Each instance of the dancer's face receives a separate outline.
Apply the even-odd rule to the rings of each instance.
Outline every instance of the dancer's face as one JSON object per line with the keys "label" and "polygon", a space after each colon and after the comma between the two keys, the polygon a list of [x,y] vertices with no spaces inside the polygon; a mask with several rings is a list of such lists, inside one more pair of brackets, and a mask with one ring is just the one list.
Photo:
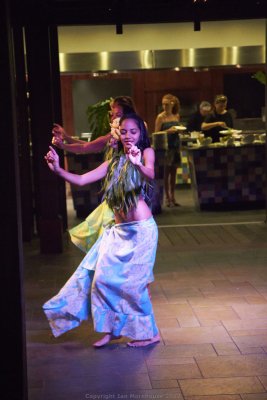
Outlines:
{"label": "dancer's face", "polygon": [[125,119],[127,120],[123,120],[120,126],[120,135],[121,141],[123,146],[126,151],[133,146],[137,144],[140,138],[140,130],[135,120],[131,119]]}
{"label": "dancer's face", "polygon": [[111,109],[110,116],[112,122],[115,118],[121,118],[123,115],[123,111],[122,107],[118,105],[115,103],[114,102],[111,106]]}

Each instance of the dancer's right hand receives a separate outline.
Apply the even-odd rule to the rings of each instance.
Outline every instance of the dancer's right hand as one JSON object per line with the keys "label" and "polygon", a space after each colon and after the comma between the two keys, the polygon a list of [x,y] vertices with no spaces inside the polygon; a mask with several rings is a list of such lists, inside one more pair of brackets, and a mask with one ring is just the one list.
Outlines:
{"label": "dancer's right hand", "polygon": [[52,140],[52,144],[59,148],[59,149],[63,149],[64,142],[62,138],[59,136],[53,136]]}
{"label": "dancer's right hand", "polygon": [[50,151],[47,153],[45,157],[44,157],[50,170],[56,173],[60,168],[59,161],[59,157],[55,149],[51,146],[49,146]]}
{"label": "dancer's right hand", "polygon": [[66,131],[64,129],[61,125],[54,123],[53,126],[52,133],[54,137],[59,138],[62,140],[64,140],[64,139],[67,135]]}

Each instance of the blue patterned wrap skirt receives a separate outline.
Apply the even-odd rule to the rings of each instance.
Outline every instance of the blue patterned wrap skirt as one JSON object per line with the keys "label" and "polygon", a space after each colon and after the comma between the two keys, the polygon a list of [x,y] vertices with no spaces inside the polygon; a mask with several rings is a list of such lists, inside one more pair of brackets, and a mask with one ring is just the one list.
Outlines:
{"label": "blue patterned wrap skirt", "polygon": [[43,308],[55,337],[59,336],[65,332],[78,326],[92,314],[95,332],[111,333],[115,336],[123,335],[132,339],[141,340],[150,339],[158,333],[147,285],[154,280],[153,273],[158,237],[158,229],[153,217],[146,220],[117,224],[107,227],[86,255],[76,270],[58,294],[44,304]]}

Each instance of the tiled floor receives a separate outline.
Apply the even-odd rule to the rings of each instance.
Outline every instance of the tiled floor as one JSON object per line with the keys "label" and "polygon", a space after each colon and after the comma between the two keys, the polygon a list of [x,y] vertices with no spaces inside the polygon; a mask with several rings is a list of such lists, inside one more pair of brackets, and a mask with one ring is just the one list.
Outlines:
{"label": "tiled floor", "polygon": [[[166,209],[156,217],[159,227],[159,243],[155,269],[155,283],[151,286],[154,309],[162,340],[160,344],[142,349],[128,348],[123,340],[96,351],[90,344],[101,335],[93,332],[91,322],[85,323],[79,328],[56,339],[51,338],[49,328],[41,307],[46,300],[56,293],[81,260],[83,254],[71,244],[66,233],[64,253],[57,255],[40,255],[37,240],[25,245],[25,278],[27,329],[29,400],[136,399],[232,400],[267,400],[267,228],[264,210],[220,213],[197,213],[192,204],[189,190],[177,193],[182,206],[175,209]],[[70,224],[78,223],[70,211]]]}

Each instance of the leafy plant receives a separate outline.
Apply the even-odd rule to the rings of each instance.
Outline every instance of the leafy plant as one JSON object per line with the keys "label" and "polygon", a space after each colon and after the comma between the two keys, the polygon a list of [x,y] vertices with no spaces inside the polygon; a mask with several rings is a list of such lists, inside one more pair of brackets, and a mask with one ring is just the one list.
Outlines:
{"label": "leafy plant", "polygon": [[256,79],[261,83],[265,85],[266,85],[266,73],[262,71],[258,71],[253,75],[251,75],[253,76],[251,77]]}
{"label": "leafy plant", "polygon": [[102,136],[106,134],[110,131],[110,124],[109,115],[110,107],[110,103],[111,99],[112,98],[101,101],[87,107],[86,113],[88,120],[88,125],[89,129],[92,133],[91,141],[92,140],[93,140],[100,136]]}

